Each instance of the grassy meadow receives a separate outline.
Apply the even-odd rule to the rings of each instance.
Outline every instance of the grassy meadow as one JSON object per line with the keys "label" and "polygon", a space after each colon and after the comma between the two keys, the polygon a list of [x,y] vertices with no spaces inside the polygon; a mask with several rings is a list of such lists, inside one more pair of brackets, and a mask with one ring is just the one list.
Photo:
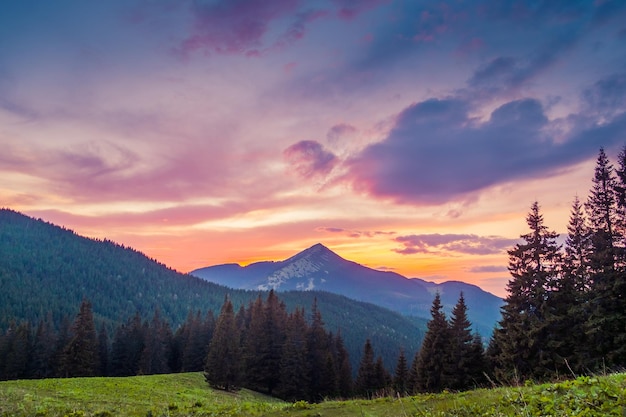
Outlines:
{"label": "grassy meadow", "polygon": [[397,416],[404,417],[448,416],[452,417],[483,416],[626,416],[626,374],[592,377],[584,377],[552,384],[532,385],[477,390],[459,393],[426,394],[402,398],[390,396],[369,400],[329,401],[319,404],[309,404],[305,402],[288,403],[245,390],[233,394],[209,389],[201,373],[188,373],[118,378],[86,378],[30,380],[0,382],[0,416],[82,416],[86,417],[125,416],[289,416],[314,417],[318,416],[341,417],[355,416],[368,417]]}

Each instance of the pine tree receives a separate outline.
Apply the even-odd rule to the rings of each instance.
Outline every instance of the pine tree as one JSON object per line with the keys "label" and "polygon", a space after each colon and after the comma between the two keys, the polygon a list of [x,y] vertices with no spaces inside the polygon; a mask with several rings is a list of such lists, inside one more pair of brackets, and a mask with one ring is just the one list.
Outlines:
{"label": "pine tree", "polygon": [[213,337],[211,341],[204,368],[204,377],[211,387],[231,391],[239,389],[242,378],[242,359],[241,355],[239,331],[236,324],[233,306],[230,300],[227,298],[224,303],[217,321]]}
{"label": "pine tree", "polygon": [[332,353],[328,350],[326,357],[323,370],[322,371],[322,383],[320,387],[320,396],[327,399],[334,398],[338,397],[338,387],[337,372],[335,362]]}
{"label": "pine tree", "polygon": [[374,353],[370,339],[367,339],[365,343],[355,383],[355,388],[357,395],[367,398],[371,398],[377,388],[376,385],[376,372],[374,358]]}
{"label": "pine tree", "polygon": [[202,315],[199,310],[194,314],[189,314],[184,326],[186,326],[183,341],[182,359],[181,367],[183,372],[194,372],[203,369],[204,363],[208,349],[210,339],[204,332]]}
{"label": "pine tree", "polygon": [[622,265],[619,244],[624,239],[617,233],[619,221],[617,199],[614,191],[619,188],[613,169],[603,149],[600,149],[593,178],[593,184],[586,206],[592,231],[591,282],[589,302],[591,313],[586,326],[590,345],[594,347],[591,356],[596,368],[620,366],[626,365],[626,278]]}
{"label": "pine tree", "polygon": [[393,379],[393,388],[395,392],[401,395],[407,395],[409,392],[409,370],[405,354],[404,349],[401,349],[398,358]]}
{"label": "pine tree", "polygon": [[585,349],[589,348],[585,333],[585,325],[588,315],[588,290],[590,283],[590,258],[592,250],[590,232],[579,200],[577,196],[573,203],[568,228],[561,274],[549,284],[548,305],[546,318],[550,336],[547,346],[553,354],[555,359],[555,372],[559,374],[568,374],[572,371],[582,373],[585,369],[586,358]]}
{"label": "pine tree", "polygon": [[531,232],[521,236],[523,242],[516,245],[509,253],[509,270],[512,277],[507,285],[508,295],[502,308],[502,318],[494,335],[500,353],[496,361],[496,377],[503,381],[514,381],[515,379],[544,378],[554,370],[554,360],[547,345],[549,336],[546,321],[547,285],[556,279],[560,262],[560,248],[556,243],[557,233],[548,230],[539,209],[539,204],[534,202],[526,219]]}
{"label": "pine tree", "polygon": [[483,386],[487,381],[485,376],[488,372],[489,368],[482,339],[479,333],[474,333],[467,361],[468,365],[468,377],[467,379],[469,384],[466,389]]}
{"label": "pine tree", "polygon": [[308,380],[309,371],[307,360],[307,341],[308,325],[306,321],[303,309],[296,309],[293,313],[288,316],[286,327],[286,338],[282,350],[280,365],[280,378],[279,385],[276,390],[276,394],[279,398],[289,401],[303,400],[307,398],[309,381]]}
{"label": "pine tree", "polygon": [[349,354],[345,346],[340,331],[335,338],[335,346],[337,370],[338,390],[339,395],[343,398],[351,397],[353,389],[352,368],[350,362]]}
{"label": "pine tree", "polygon": [[83,300],[71,330],[73,336],[63,351],[63,361],[64,375],[74,377],[94,376],[98,374],[99,366],[98,341],[90,301]]}
{"label": "pine tree", "polygon": [[467,308],[463,294],[462,292],[452,312],[450,320],[450,340],[445,359],[443,376],[444,380],[443,385],[447,388],[455,390],[465,390],[473,387],[470,358],[473,338],[471,331],[471,324],[467,317]]}
{"label": "pine tree", "polygon": [[99,370],[98,374],[101,376],[109,376],[109,363],[110,359],[109,346],[109,339],[106,327],[102,325],[98,334],[98,349],[100,362],[99,366]]}
{"label": "pine tree", "polygon": [[116,329],[113,340],[111,350],[110,372],[112,376],[129,376],[136,375],[139,371],[140,362],[146,339],[145,330],[139,313],[136,313],[133,317],[128,319],[127,323],[123,324]]}
{"label": "pine tree", "polygon": [[374,372],[373,391],[384,394],[385,390],[392,385],[392,377],[386,369],[383,360],[382,356],[378,356],[374,368]]}
{"label": "pine tree", "polygon": [[439,293],[437,293],[431,307],[431,319],[427,325],[427,330],[419,352],[413,365],[414,381],[415,385],[412,389],[419,392],[440,392],[445,388],[444,369],[446,351],[450,343],[450,330],[443,310]]}
{"label": "pine tree", "polygon": [[6,334],[4,343],[6,343],[6,353],[2,378],[11,380],[18,379],[22,379],[28,377],[29,366],[31,358],[32,348],[31,328],[29,322],[23,322],[18,325],[12,324]]}
{"label": "pine tree", "polygon": [[615,171],[616,175],[616,182],[614,185],[614,193],[616,200],[616,221],[615,228],[619,238],[616,243],[619,248],[619,258],[623,263],[625,254],[624,251],[626,247],[626,145],[621,150],[618,156],[618,167]]}
{"label": "pine tree", "polygon": [[54,376],[54,361],[56,337],[53,327],[51,314],[47,318],[39,322],[34,338],[32,355],[30,367],[31,367],[30,375],[34,378],[50,378]]}
{"label": "pine tree", "polygon": [[162,374],[170,372],[168,361],[173,337],[172,333],[168,324],[161,319],[160,310],[157,308],[154,313],[152,320],[145,330],[145,342],[139,363],[139,374],[149,375],[154,374]]}
{"label": "pine tree", "polygon": [[329,350],[329,344],[328,335],[324,328],[324,324],[321,313],[318,308],[317,303],[317,298],[314,298],[311,313],[311,322],[307,337],[307,359],[309,370],[309,401],[313,402],[317,402],[324,399],[322,395],[324,382],[323,379],[323,372],[326,362],[326,356]]}
{"label": "pine tree", "polygon": [[268,293],[267,299],[264,304],[259,296],[252,309],[249,327],[247,332],[246,353],[246,386],[251,389],[271,395],[279,382],[279,371],[282,350],[285,339],[286,308],[278,299],[273,290]]}

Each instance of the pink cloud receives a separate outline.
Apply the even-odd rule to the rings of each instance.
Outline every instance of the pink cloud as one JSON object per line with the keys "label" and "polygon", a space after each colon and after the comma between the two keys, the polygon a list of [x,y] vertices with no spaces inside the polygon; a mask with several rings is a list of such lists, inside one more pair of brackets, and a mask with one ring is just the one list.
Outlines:
{"label": "pink cloud", "polygon": [[351,20],[363,13],[377,7],[382,4],[388,3],[390,0],[333,0],[333,3],[338,7],[337,14],[338,17],[344,20]]}
{"label": "pink cloud", "polygon": [[293,13],[297,8],[299,0],[272,0],[264,1],[230,0],[209,4],[195,3],[193,10],[195,22],[192,32],[188,38],[184,40],[181,49],[186,54],[202,49],[208,52],[224,53],[228,54],[235,53],[253,54],[263,47],[263,37],[268,32],[271,22]]}
{"label": "pink cloud", "polygon": [[338,162],[337,157],[332,153],[324,149],[322,145],[315,141],[304,140],[296,143],[287,148],[283,153],[288,162],[298,175],[303,178],[308,179],[321,176],[325,176],[331,172]]}

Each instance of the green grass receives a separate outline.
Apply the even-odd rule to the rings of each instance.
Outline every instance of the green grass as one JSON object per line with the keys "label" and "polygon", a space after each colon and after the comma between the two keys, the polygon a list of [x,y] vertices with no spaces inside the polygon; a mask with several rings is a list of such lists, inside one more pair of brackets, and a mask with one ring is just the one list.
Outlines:
{"label": "green grass", "polygon": [[158,375],[118,378],[79,378],[11,381],[0,382],[0,416],[76,416],[142,416],[254,416],[280,409],[285,406],[284,402],[246,390],[234,394],[210,389],[201,373],[186,373],[184,374]]}
{"label": "green grass", "polygon": [[481,389],[460,393],[427,394],[410,397],[398,398],[386,397],[368,401],[360,400],[337,402],[331,401],[316,405],[297,404],[288,409],[271,414],[275,416],[299,416],[306,417],[321,416],[344,417],[352,416],[369,417],[395,416],[402,417],[458,417],[491,416],[511,417],[566,416],[611,416],[626,417],[626,374],[616,374],[604,377],[581,377],[575,380],[551,384],[531,385],[520,387],[504,387],[489,389]]}
{"label": "green grass", "polygon": [[524,417],[547,416],[626,416],[626,373],[599,377],[583,377],[560,383],[476,390],[462,393],[429,394],[401,398],[387,397],[371,400],[328,401],[320,404],[301,402],[290,404],[245,390],[235,394],[211,390],[205,382],[201,373],[180,374],[119,378],[79,378],[0,382],[0,416],[83,416],[87,417],[124,416],[234,416],[369,417],[396,416],[401,417],[421,417],[520,416]]}

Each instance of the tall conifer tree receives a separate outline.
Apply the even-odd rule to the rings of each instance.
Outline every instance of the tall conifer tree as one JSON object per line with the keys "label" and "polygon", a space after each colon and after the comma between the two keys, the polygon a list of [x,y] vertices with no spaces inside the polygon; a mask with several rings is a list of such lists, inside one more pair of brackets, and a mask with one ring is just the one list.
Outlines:
{"label": "tall conifer tree", "polygon": [[357,375],[355,382],[355,389],[357,394],[367,398],[371,397],[376,389],[376,372],[374,358],[374,351],[370,339],[367,339],[364,346]]}
{"label": "tall conifer tree", "polygon": [[308,325],[306,321],[303,309],[296,309],[293,313],[288,316],[286,327],[286,338],[282,350],[280,362],[280,378],[279,385],[276,390],[279,397],[288,401],[293,401],[306,399],[309,383],[309,372],[307,360],[307,341]]}
{"label": "tall conifer tree", "polygon": [[502,308],[502,318],[494,334],[495,341],[498,345],[499,355],[496,361],[496,376],[504,381],[512,381],[518,378],[545,378],[553,369],[553,358],[547,345],[549,336],[546,321],[547,284],[554,280],[559,272],[560,258],[560,249],[556,242],[558,234],[548,230],[541,215],[538,202],[534,202],[526,219],[531,232],[521,236],[523,242],[516,245],[509,253],[509,270],[512,277],[507,285],[508,295]]}
{"label": "tall conifer tree", "polygon": [[424,337],[421,348],[413,364],[414,381],[415,385],[412,390],[420,392],[439,392],[445,388],[444,383],[444,373],[445,355],[450,343],[450,331],[442,305],[439,293],[437,293],[433,301],[431,308],[431,319],[427,325],[427,331]]}
{"label": "tall conifer tree", "polygon": [[393,378],[393,388],[395,392],[401,395],[406,395],[409,391],[409,370],[407,360],[405,354],[404,349],[401,349],[398,358],[396,365],[395,372]]}
{"label": "tall conifer tree", "polygon": [[568,374],[572,371],[582,373],[585,368],[586,357],[585,350],[589,348],[585,333],[585,325],[588,315],[588,304],[587,300],[590,277],[591,238],[580,200],[576,197],[572,205],[569,223],[561,274],[549,284],[548,309],[546,318],[548,323],[550,338],[547,344],[555,359],[555,372],[562,374]]}
{"label": "tall conifer tree", "polygon": [[471,324],[467,317],[467,306],[462,292],[452,312],[450,320],[450,341],[444,365],[444,387],[456,390],[464,390],[473,386],[470,358],[473,338],[471,331]]}
{"label": "tall conifer tree", "polygon": [[65,347],[63,353],[63,361],[64,375],[75,377],[94,376],[98,374],[100,361],[99,362],[98,341],[90,302],[83,300],[80,306],[79,312],[72,326],[72,338]]}
{"label": "tall conifer tree", "polygon": [[591,225],[593,252],[591,258],[592,281],[589,301],[591,314],[587,324],[587,333],[590,338],[590,345],[596,349],[592,354],[596,367],[626,366],[626,280],[622,259],[623,251],[620,246],[623,242],[623,236],[618,235],[619,221],[618,202],[621,197],[620,185],[616,179],[614,170],[603,149],[600,149],[595,169],[592,188],[586,206]]}
{"label": "tall conifer tree", "polygon": [[242,361],[240,347],[239,331],[236,324],[233,306],[230,300],[227,298],[224,303],[217,321],[213,337],[211,341],[204,368],[204,375],[206,380],[212,387],[231,391],[239,389],[242,378]]}

